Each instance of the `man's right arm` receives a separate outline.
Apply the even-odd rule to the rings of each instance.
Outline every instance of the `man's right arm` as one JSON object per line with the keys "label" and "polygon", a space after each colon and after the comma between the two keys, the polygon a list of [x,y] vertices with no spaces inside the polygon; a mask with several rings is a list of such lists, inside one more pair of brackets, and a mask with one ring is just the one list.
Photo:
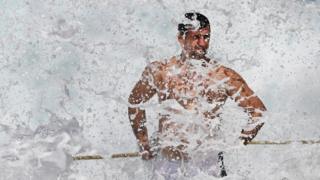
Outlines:
{"label": "man's right arm", "polygon": [[139,147],[141,152],[145,152],[142,157],[145,159],[149,159],[153,156],[150,153],[150,147],[148,138],[148,134],[146,126],[145,127],[146,119],[145,110],[140,107],[139,105],[146,102],[153,97],[156,92],[157,92],[153,82],[153,78],[152,74],[151,69],[150,67],[146,67],[140,79],[136,84],[130,94],[128,101],[131,104],[128,108],[128,114],[131,125],[135,136],[138,142]]}

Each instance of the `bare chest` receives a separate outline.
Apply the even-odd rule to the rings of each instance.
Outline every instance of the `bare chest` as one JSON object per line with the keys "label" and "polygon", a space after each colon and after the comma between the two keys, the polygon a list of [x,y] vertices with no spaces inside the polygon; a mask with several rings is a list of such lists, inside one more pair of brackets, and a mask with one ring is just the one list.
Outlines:
{"label": "bare chest", "polygon": [[160,101],[164,101],[168,99],[175,99],[180,104],[187,109],[191,109],[199,106],[203,103],[207,103],[224,102],[227,98],[225,85],[223,77],[221,77],[216,72],[204,67],[196,68],[188,66],[182,66],[180,67],[172,67],[166,68],[159,72],[155,77],[155,83],[159,91],[158,95]]}

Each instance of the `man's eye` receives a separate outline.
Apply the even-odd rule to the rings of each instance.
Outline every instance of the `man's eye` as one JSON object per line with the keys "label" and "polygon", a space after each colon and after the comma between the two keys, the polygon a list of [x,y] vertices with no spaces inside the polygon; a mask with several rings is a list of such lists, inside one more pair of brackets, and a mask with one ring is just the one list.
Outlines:
{"label": "man's eye", "polygon": [[207,40],[211,39],[210,38],[210,36],[208,35],[204,35],[204,39]]}
{"label": "man's eye", "polygon": [[194,35],[196,36],[193,36],[194,41],[195,40],[200,38],[200,36],[198,35]]}

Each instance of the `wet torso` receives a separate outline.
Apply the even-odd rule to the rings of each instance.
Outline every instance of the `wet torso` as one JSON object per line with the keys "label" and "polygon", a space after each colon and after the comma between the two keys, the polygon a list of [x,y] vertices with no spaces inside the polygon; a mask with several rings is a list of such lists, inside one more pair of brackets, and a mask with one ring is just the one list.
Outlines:
{"label": "wet torso", "polygon": [[[208,121],[213,120],[219,114],[218,111],[220,107],[224,104],[227,98],[226,83],[225,83],[228,79],[223,71],[223,67],[213,61],[197,60],[188,60],[184,61],[178,60],[175,57],[163,63],[157,63],[153,68],[152,72],[154,80],[154,84],[158,90],[159,103],[163,103],[166,101],[174,101],[182,107],[183,111],[181,109],[172,107],[166,107],[168,114],[162,114],[159,123],[159,132],[167,132],[169,131],[177,136],[180,136],[176,132],[182,129],[182,125],[171,121],[168,121],[172,119],[170,114],[177,114],[185,112],[192,112],[202,117],[201,120]],[[186,131],[192,131],[196,127],[191,124],[186,127]],[[183,137],[179,137],[184,141],[188,142],[187,138]]]}

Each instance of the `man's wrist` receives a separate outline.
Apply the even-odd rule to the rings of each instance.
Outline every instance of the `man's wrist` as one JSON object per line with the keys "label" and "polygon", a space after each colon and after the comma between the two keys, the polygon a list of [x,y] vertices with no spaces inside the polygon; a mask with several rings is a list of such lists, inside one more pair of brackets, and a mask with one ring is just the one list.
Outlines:
{"label": "man's wrist", "polygon": [[139,142],[139,147],[141,152],[144,151],[149,151],[150,149],[150,147],[149,142]]}

